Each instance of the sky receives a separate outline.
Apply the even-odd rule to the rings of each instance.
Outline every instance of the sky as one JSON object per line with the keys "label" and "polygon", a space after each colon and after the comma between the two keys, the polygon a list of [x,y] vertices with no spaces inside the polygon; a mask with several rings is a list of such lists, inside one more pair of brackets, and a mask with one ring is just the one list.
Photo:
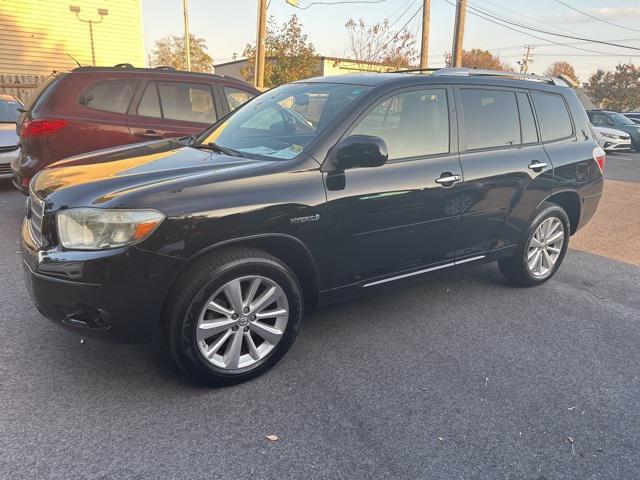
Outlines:
{"label": "sky", "polygon": [[[640,0],[468,0],[469,9],[467,15],[464,43],[464,49],[478,48],[490,50],[505,62],[518,69],[517,61],[522,59],[526,45],[534,46],[531,73],[542,73],[553,61],[564,60],[571,62],[583,83],[597,68],[612,69],[620,62],[633,62],[640,65]],[[309,5],[320,0],[298,0],[299,6],[307,9],[295,8],[282,0],[269,0],[268,14],[274,16],[277,23],[282,24],[294,14],[298,16],[317,52],[323,56],[347,57],[347,36],[345,24],[349,18],[362,19],[369,25],[388,19],[394,24],[394,29],[404,27],[420,38],[422,14],[419,10],[423,0],[363,0],[357,3],[323,4]],[[257,0],[189,0],[190,33],[204,38],[215,63],[230,61],[235,54],[240,57],[246,44],[255,42],[256,30]],[[167,35],[183,35],[182,0],[142,0],[142,9],[146,51],[151,54],[156,40]],[[451,51],[456,0],[431,0],[429,67],[444,67],[444,54]],[[516,32],[474,15],[473,7],[529,27],[581,38],[612,42],[639,48],[635,50],[592,43],[574,43],[582,41],[530,31]],[[344,2],[348,0],[323,0],[324,3]],[[579,9],[588,15],[572,10],[569,6]],[[511,25],[515,30],[523,28]]]}

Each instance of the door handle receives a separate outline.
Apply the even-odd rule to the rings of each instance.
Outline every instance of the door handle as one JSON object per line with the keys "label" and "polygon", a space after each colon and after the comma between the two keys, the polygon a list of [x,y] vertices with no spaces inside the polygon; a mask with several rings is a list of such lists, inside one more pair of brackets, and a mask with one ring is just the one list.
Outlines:
{"label": "door handle", "polygon": [[436,183],[446,186],[450,186],[457,182],[461,180],[461,175],[455,174],[451,174],[447,172],[440,177],[435,180]]}
{"label": "door handle", "polygon": [[137,131],[136,134],[137,135],[152,138],[162,138],[163,136],[162,134],[154,130],[149,129],[147,130],[141,131]]}
{"label": "door handle", "polygon": [[534,161],[528,165],[529,170],[530,169],[536,171],[538,171],[548,166],[548,164],[544,162]]}

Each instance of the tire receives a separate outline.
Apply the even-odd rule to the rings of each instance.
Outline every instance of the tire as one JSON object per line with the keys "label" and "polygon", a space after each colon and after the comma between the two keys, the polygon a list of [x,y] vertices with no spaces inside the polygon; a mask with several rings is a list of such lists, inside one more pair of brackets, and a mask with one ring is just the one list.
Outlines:
{"label": "tire", "polygon": [[[190,267],[179,277],[165,304],[162,319],[161,341],[175,363],[189,376],[200,383],[211,386],[222,386],[240,383],[259,376],[275,365],[286,353],[294,341],[299,329],[303,314],[302,290],[294,273],[280,260],[260,250],[241,248],[208,255]],[[258,310],[259,300],[272,297],[277,299],[262,306],[262,310]],[[234,306],[249,305],[254,311],[247,313],[242,309]],[[255,281],[258,286],[250,298]],[[257,331],[269,338],[271,342],[260,336]],[[240,298],[232,293],[240,291]],[[261,318],[252,318],[254,313]]]}
{"label": "tire", "polygon": [[[541,206],[526,230],[513,255],[498,261],[499,268],[502,274],[515,285],[527,287],[539,285],[547,281],[556,273],[564,258],[568,247],[570,235],[570,224],[569,219],[564,209],[555,204],[545,202]],[[556,243],[550,244],[546,247],[539,247],[536,241],[545,228],[550,230],[553,226],[557,227],[548,238],[553,240],[561,226],[563,231],[561,247]],[[535,250],[539,251],[541,266],[538,270],[537,261],[533,270],[529,267],[527,259],[533,260],[537,259]],[[549,269],[548,266],[551,258],[556,258]],[[545,224],[541,231],[536,233],[543,223]],[[542,252],[543,248],[547,251],[547,256]],[[548,267],[545,272],[545,263]],[[533,241],[535,233],[537,238]],[[555,250],[560,250],[556,254]],[[530,253],[534,256],[529,257]]]}

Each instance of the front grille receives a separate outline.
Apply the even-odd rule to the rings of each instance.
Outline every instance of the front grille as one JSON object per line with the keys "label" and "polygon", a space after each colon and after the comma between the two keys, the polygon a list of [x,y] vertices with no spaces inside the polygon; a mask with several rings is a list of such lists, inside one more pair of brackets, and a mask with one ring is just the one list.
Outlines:
{"label": "front grille", "polygon": [[39,246],[43,246],[42,225],[44,210],[44,202],[31,191],[29,196],[30,200],[30,211],[29,228],[32,236]]}
{"label": "front grille", "polygon": [[10,164],[6,163],[4,164],[0,164],[0,175],[8,175],[12,174],[12,172]]}
{"label": "front grille", "polygon": [[18,149],[20,147],[17,145],[13,145],[9,146],[0,146],[0,153],[11,152],[12,152]]}

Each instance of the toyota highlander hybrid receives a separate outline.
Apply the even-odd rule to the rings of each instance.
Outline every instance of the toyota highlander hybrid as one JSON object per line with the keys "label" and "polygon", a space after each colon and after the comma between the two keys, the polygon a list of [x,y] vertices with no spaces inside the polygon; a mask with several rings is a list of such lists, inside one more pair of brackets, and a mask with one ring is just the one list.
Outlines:
{"label": "toyota highlander hybrid", "polygon": [[557,79],[466,69],[444,69],[431,74],[370,74],[317,78],[284,85],[258,96],[195,137],[159,140],[80,155],[39,173],[31,180],[26,217],[21,230],[26,281],[31,295],[43,316],[73,331],[121,342],[156,341],[189,376],[209,385],[233,384],[259,375],[279,361],[294,342],[306,308],[382,290],[428,274],[496,261],[505,277],[518,286],[536,286],[550,279],[563,261],[571,236],[591,219],[602,195],[605,154],[594,138],[587,116],[574,92]]}

